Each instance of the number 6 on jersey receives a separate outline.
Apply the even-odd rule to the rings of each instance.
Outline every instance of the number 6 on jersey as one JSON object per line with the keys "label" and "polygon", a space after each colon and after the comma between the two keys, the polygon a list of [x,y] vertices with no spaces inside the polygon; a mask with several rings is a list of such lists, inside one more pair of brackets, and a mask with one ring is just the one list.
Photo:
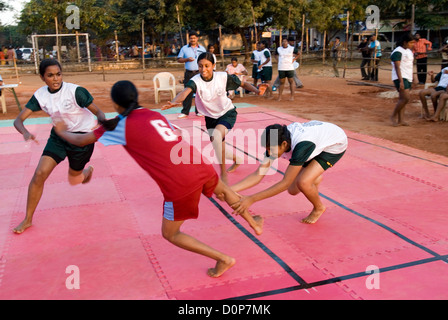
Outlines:
{"label": "number 6 on jersey", "polygon": [[173,131],[171,127],[167,125],[164,121],[160,120],[152,120],[150,122],[165,141],[170,142],[174,141],[178,139],[178,137]]}

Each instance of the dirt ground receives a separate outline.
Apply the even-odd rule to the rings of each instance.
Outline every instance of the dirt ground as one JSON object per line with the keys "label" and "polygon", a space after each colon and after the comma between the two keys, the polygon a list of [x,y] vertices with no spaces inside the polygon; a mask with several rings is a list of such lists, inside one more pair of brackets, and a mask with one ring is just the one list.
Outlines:
{"label": "dirt ground", "polygon": [[[334,78],[331,66],[324,66],[320,63],[309,66],[303,65],[300,70],[300,78],[305,87],[296,90],[294,102],[288,101],[289,95],[289,87],[284,88],[283,101],[277,101],[277,92],[274,93],[274,99],[267,99],[249,95],[242,97],[235,97],[234,102],[243,102],[278,110],[304,118],[332,122],[347,130],[369,135],[393,141],[398,143],[445,156],[448,156],[448,122],[429,122],[421,118],[421,104],[418,97],[418,93],[422,86],[418,87],[412,91],[412,99],[406,108],[406,121],[410,123],[409,127],[392,127],[389,118],[397,101],[396,94],[393,89],[382,88],[370,86],[349,85],[347,80],[360,81],[361,76],[358,68],[347,70],[345,78]],[[110,101],[109,91],[112,85],[119,80],[132,80],[139,89],[141,106],[152,108],[160,108],[163,103],[155,104],[152,78],[157,72],[168,71],[174,74],[177,80],[183,79],[183,68],[170,69],[149,69],[143,74],[141,70],[130,70],[107,72],[103,77],[103,73],[64,73],[64,81],[72,82],[85,87],[91,92],[95,99],[95,103],[105,112],[110,112],[114,111]],[[44,84],[36,74],[20,74],[21,85],[15,90],[23,108],[33,94],[35,90]],[[11,93],[6,92],[7,114],[0,114],[0,120],[15,118],[19,112],[14,99]],[[392,85],[390,67],[385,64],[379,74],[379,84]],[[17,83],[15,76],[3,76],[6,84]],[[438,72],[440,67],[432,64],[428,69]],[[35,112],[32,117],[48,116],[42,112]],[[170,99],[167,93],[162,95],[162,102]],[[183,86],[178,83],[177,92],[181,91]],[[275,69],[274,77],[278,76]],[[432,113],[432,103],[429,109]]]}

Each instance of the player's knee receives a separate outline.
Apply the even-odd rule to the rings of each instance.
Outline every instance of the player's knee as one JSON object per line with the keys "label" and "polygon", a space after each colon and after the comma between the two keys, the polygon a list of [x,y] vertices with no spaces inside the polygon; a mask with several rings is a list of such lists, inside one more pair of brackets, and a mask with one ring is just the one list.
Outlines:
{"label": "player's knee", "polygon": [[293,183],[289,186],[288,190],[287,190],[289,194],[294,196],[295,195],[299,194],[300,192],[300,191],[297,186],[295,182]]}
{"label": "player's knee", "polygon": [[38,168],[35,172],[31,181],[31,183],[36,184],[40,184],[40,185],[44,184],[49,175],[45,170]]}
{"label": "player's knee", "polygon": [[298,189],[302,192],[306,192],[306,190],[307,190],[312,186],[313,182],[314,181],[309,180],[301,179],[297,182],[297,185]]}
{"label": "player's knee", "polygon": [[69,174],[68,177],[68,181],[70,185],[74,186],[80,184],[84,180],[84,176],[83,174],[75,175]]}
{"label": "player's knee", "polygon": [[174,243],[175,241],[175,233],[172,232],[163,228],[162,229],[162,237],[166,240],[171,243]]}

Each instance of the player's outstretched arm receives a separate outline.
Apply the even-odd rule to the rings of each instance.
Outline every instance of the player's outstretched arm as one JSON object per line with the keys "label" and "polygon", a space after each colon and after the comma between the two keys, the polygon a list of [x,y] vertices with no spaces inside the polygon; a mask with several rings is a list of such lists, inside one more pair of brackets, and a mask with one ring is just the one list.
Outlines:
{"label": "player's outstretched arm", "polygon": [[83,146],[94,143],[98,140],[93,132],[94,131],[87,133],[81,134],[68,132],[65,123],[61,121],[57,121],[54,125],[55,132],[56,132],[58,136],[59,136],[68,142],[77,146],[83,147]]}
{"label": "player's outstretched arm", "polygon": [[176,96],[172,101],[168,101],[168,102],[166,105],[162,106],[161,110],[165,110],[169,109],[173,107],[180,106],[181,104],[188,96],[192,91],[192,89],[187,87]]}

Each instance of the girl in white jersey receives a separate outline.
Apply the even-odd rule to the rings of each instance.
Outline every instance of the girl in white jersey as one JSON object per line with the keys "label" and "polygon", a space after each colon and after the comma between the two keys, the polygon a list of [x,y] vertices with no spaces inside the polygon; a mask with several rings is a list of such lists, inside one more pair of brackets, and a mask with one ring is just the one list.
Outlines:
{"label": "girl in white jersey", "polygon": [[410,101],[410,92],[413,80],[413,62],[414,56],[412,50],[416,41],[411,34],[405,34],[399,42],[397,42],[398,47],[391,53],[391,58],[393,70],[392,71],[392,79],[399,94],[399,98],[394,110],[390,118],[393,126],[408,126],[408,123],[403,121],[405,105]]}
{"label": "girl in white jersey", "polygon": [[[37,142],[36,137],[25,128],[24,121],[35,111],[43,110],[54,120],[60,120],[64,121],[70,132],[79,133],[89,132],[97,125],[96,116],[99,122],[105,120],[104,113],[92,103],[94,99],[87,90],[74,84],[62,82],[62,70],[58,61],[54,59],[45,59],[40,63],[39,70],[41,79],[46,85],[37,90],[26,106],[17,117],[14,122],[14,126],[23,136],[26,141],[31,140]],[[32,179],[29,185],[25,218],[13,231],[17,233],[21,233],[31,226],[34,213],[42,195],[45,182],[55,167],[67,157],[69,161],[68,181],[72,185],[90,182],[93,170],[93,166],[83,169],[90,160],[94,148],[93,144],[81,148],[70,144],[58,136],[53,128]]]}
{"label": "girl in white jersey", "polygon": [[279,101],[281,100],[286,78],[287,78],[290,85],[290,100],[293,101],[294,99],[294,88],[295,90],[294,78],[295,74],[294,63],[300,57],[298,54],[298,50],[289,44],[289,40],[285,37],[282,41],[282,45],[277,49],[278,55],[278,70],[280,82],[278,100]]}
{"label": "girl in white jersey", "polygon": [[302,192],[313,205],[313,211],[301,222],[310,224],[315,223],[326,209],[320,198],[318,187],[322,180],[322,174],[336,163],[344,154],[348,144],[346,135],[343,130],[334,124],[317,121],[312,121],[305,123],[293,123],[287,126],[276,124],[267,127],[263,133],[261,139],[262,146],[266,148],[266,156],[256,171],[231,187],[234,191],[238,192],[259,184],[269,170],[273,162],[280,157],[287,158],[290,163],[285,172],[283,179],[279,182],[264,190],[249,196],[243,196],[239,202],[232,206],[237,214],[244,212],[255,202],[274,196],[287,190],[292,196]]}
{"label": "girl in white jersey", "polygon": [[247,82],[240,81],[238,77],[233,75],[229,75],[225,72],[214,72],[215,62],[213,56],[207,52],[199,55],[198,60],[199,74],[195,76],[186,84],[185,89],[166,105],[162,107],[162,111],[181,104],[184,99],[193,91],[195,94],[195,105],[199,112],[205,116],[206,126],[211,138],[218,162],[221,168],[221,179],[227,184],[227,172],[231,172],[235,170],[238,165],[236,157],[233,153],[232,157],[234,164],[226,171],[225,160],[226,156],[225,147],[225,136],[233,127],[236,121],[237,114],[236,109],[231,100],[227,95],[228,90],[235,90],[240,86],[244,89],[255,92],[259,95],[263,94],[266,87],[258,89]]}

